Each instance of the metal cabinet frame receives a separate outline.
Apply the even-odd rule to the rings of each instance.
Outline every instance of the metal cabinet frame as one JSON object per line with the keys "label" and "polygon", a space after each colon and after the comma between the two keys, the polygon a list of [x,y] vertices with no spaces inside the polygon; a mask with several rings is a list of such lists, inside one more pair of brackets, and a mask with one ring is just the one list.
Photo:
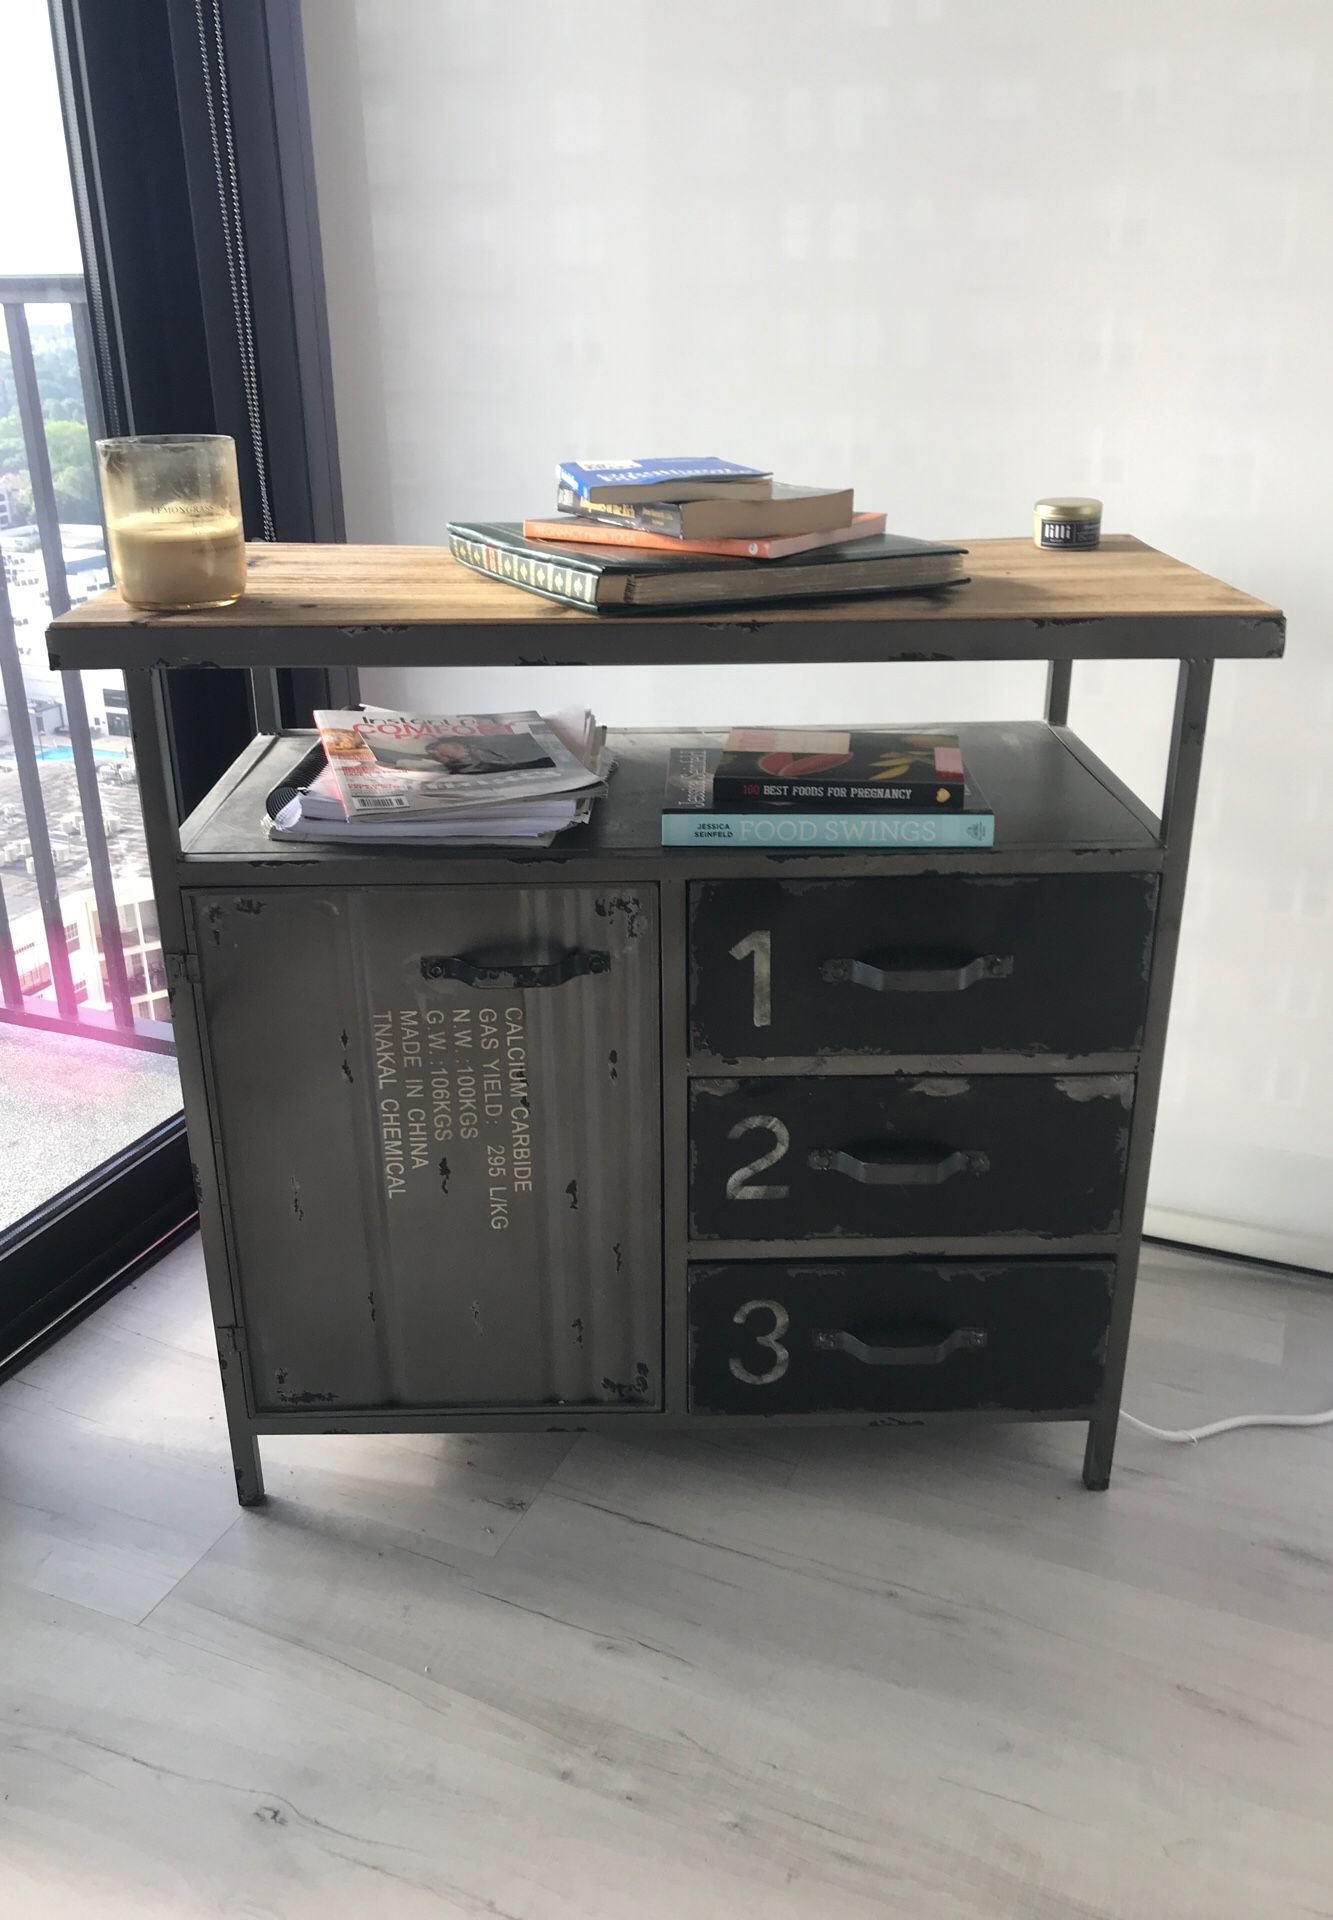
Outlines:
{"label": "metal cabinet frame", "polygon": [[[115,659],[125,673],[169,977],[238,1496],[247,1505],[264,1497],[258,1441],[266,1433],[512,1429],[582,1431],[630,1420],[660,1427],[808,1421],[809,1415],[689,1414],[687,1406],[689,1260],[902,1257],[946,1251],[966,1258],[1099,1253],[1116,1263],[1102,1390],[1090,1412],[1046,1414],[987,1409],[921,1418],[1088,1418],[1083,1483],[1098,1490],[1109,1484],[1126,1362],[1154,1129],[1199,782],[1214,657],[1271,657],[1282,652],[1284,624],[1278,610],[1209,582],[1228,602],[1151,614],[1102,606],[1088,618],[1048,619],[1039,608],[980,619],[921,602],[889,619],[820,609],[774,622],[745,616],[605,620],[539,610],[501,587],[487,617],[424,608],[415,623],[345,624],[346,615],[285,625],[261,594],[248,618],[123,617],[88,609],[51,629],[56,663],[87,666]],[[1066,730],[1059,739],[1134,820],[1133,844],[1080,847],[1037,844],[983,851],[774,854],[738,849],[656,849],[639,863],[593,842],[540,855],[438,850],[408,860],[385,848],[357,884],[654,884],[660,922],[663,1171],[663,1410],[615,1406],[593,1409],[256,1411],[228,1242],[229,1199],[212,1136],[210,1087],[185,895],[189,889],[337,882],[337,867],[292,862],[290,848],[193,858],[182,849],[164,681],[175,665],[421,664],[560,664],[844,659],[879,661],[1048,658],[1045,721],[1065,730],[1074,659],[1175,659],[1179,666],[1161,820]],[[1141,1049],[1067,1068],[1136,1074],[1120,1229],[1090,1244],[1002,1239],[990,1242],[742,1248],[732,1243],[689,1244],[687,1222],[687,1104],[690,1073],[711,1069],[689,1059],[687,884],[693,879],[1119,870],[1155,872],[1160,880]],[[806,1070],[837,1072],[1064,1072],[1063,1062],[1019,1053],[956,1061],[822,1058]],[[271,743],[259,738],[191,818],[197,820],[256,768]],[[872,1425],[865,1412],[818,1414],[832,1424]],[[293,553],[371,555],[376,549],[293,549]]]}

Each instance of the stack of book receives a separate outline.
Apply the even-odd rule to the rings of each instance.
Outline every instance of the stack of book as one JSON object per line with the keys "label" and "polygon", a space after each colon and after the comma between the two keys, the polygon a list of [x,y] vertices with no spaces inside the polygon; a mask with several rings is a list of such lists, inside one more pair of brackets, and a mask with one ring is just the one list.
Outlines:
{"label": "stack of book", "polygon": [[733,730],[721,745],[674,748],[670,753],[661,825],[663,845],[751,846],[767,850],[988,847],[994,843],[994,817],[964,765],[958,735],[930,730],[904,732],[872,730],[751,728]]}
{"label": "stack of book", "polygon": [[566,461],[557,468],[556,516],[515,522],[450,522],[451,551],[465,566],[577,608],[618,611],[762,604],[932,590],[962,582],[964,549],[886,533],[883,512],[856,512],[852,489],[776,483],[771,473],[714,456],[673,456],[638,460]]}
{"label": "stack of book", "polygon": [[395,841],[525,847],[549,845],[557,833],[588,820],[595,799],[606,792],[605,731],[584,708],[544,718],[534,711],[472,715],[413,714],[368,706],[313,714],[321,740],[266,798],[266,826],[274,839],[352,843]]}

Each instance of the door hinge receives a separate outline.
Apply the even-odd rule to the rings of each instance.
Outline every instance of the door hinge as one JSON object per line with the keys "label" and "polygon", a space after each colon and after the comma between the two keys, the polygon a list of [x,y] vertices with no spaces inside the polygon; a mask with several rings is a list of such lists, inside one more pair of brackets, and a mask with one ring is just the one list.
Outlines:
{"label": "door hinge", "polygon": [[164,953],[164,957],[168,986],[172,988],[183,983],[198,985],[201,981],[201,973],[197,955],[191,952],[181,953]]}

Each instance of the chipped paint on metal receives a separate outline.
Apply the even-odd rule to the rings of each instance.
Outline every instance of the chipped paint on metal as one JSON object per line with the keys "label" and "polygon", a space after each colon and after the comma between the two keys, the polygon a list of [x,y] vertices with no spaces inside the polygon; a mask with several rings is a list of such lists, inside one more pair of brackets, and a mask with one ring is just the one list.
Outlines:
{"label": "chipped paint on metal", "polygon": [[601,1383],[603,1390],[623,1402],[643,1403],[648,1397],[650,1389],[650,1372],[646,1362],[640,1360],[636,1365],[633,1379],[629,1381],[620,1381],[608,1376],[603,1378]]}
{"label": "chipped paint on metal", "polygon": [[598,895],[594,902],[594,908],[598,915],[609,920],[619,916],[623,921],[626,933],[631,940],[637,940],[648,928],[649,918],[640,895]]}
{"label": "chipped paint on metal", "polygon": [[1132,1107],[1134,1092],[1134,1079],[1127,1075],[1074,1075],[1070,1076],[1054,1076],[1054,1084],[1058,1091],[1072,1101],[1081,1103],[1101,1099],[1116,1099],[1127,1111]]}

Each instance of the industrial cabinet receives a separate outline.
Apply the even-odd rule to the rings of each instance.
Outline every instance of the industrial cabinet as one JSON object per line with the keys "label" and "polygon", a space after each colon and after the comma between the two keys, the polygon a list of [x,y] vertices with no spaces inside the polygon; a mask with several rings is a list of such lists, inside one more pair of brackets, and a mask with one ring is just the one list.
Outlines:
{"label": "industrial cabinet", "polygon": [[[54,623],[53,664],[125,670],[167,964],[239,1498],[262,1499],[258,1438],[268,1433],[842,1423],[1024,1418],[1086,1421],[1085,1484],[1109,1482],[1213,659],[1280,654],[1281,613],[1124,537],[1091,554],[1041,553],[1019,540],[971,543],[971,583],[947,594],[754,612],[630,618],[558,610],[420,549],[254,547],[248,595],[231,610],[180,617],[135,614],[108,594]],[[566,664],[877,661],[1048,660],[1046,718],[959,726],[965,760],[997,815],[994,849],[785,852],[660,846],[657,821],[668,751],[707,734],[614,733],[618,769],[591,822],[542,850],[276,843],[263,832],[264,798],[308,752],[309,734],[262,734],[186,820],[176,814],[161,679],[179,665],[528,665]],[[1143,804],[1067,725],[1071,669],[1078,658],[1178,662],[1171,749],[1161,813]]]}

